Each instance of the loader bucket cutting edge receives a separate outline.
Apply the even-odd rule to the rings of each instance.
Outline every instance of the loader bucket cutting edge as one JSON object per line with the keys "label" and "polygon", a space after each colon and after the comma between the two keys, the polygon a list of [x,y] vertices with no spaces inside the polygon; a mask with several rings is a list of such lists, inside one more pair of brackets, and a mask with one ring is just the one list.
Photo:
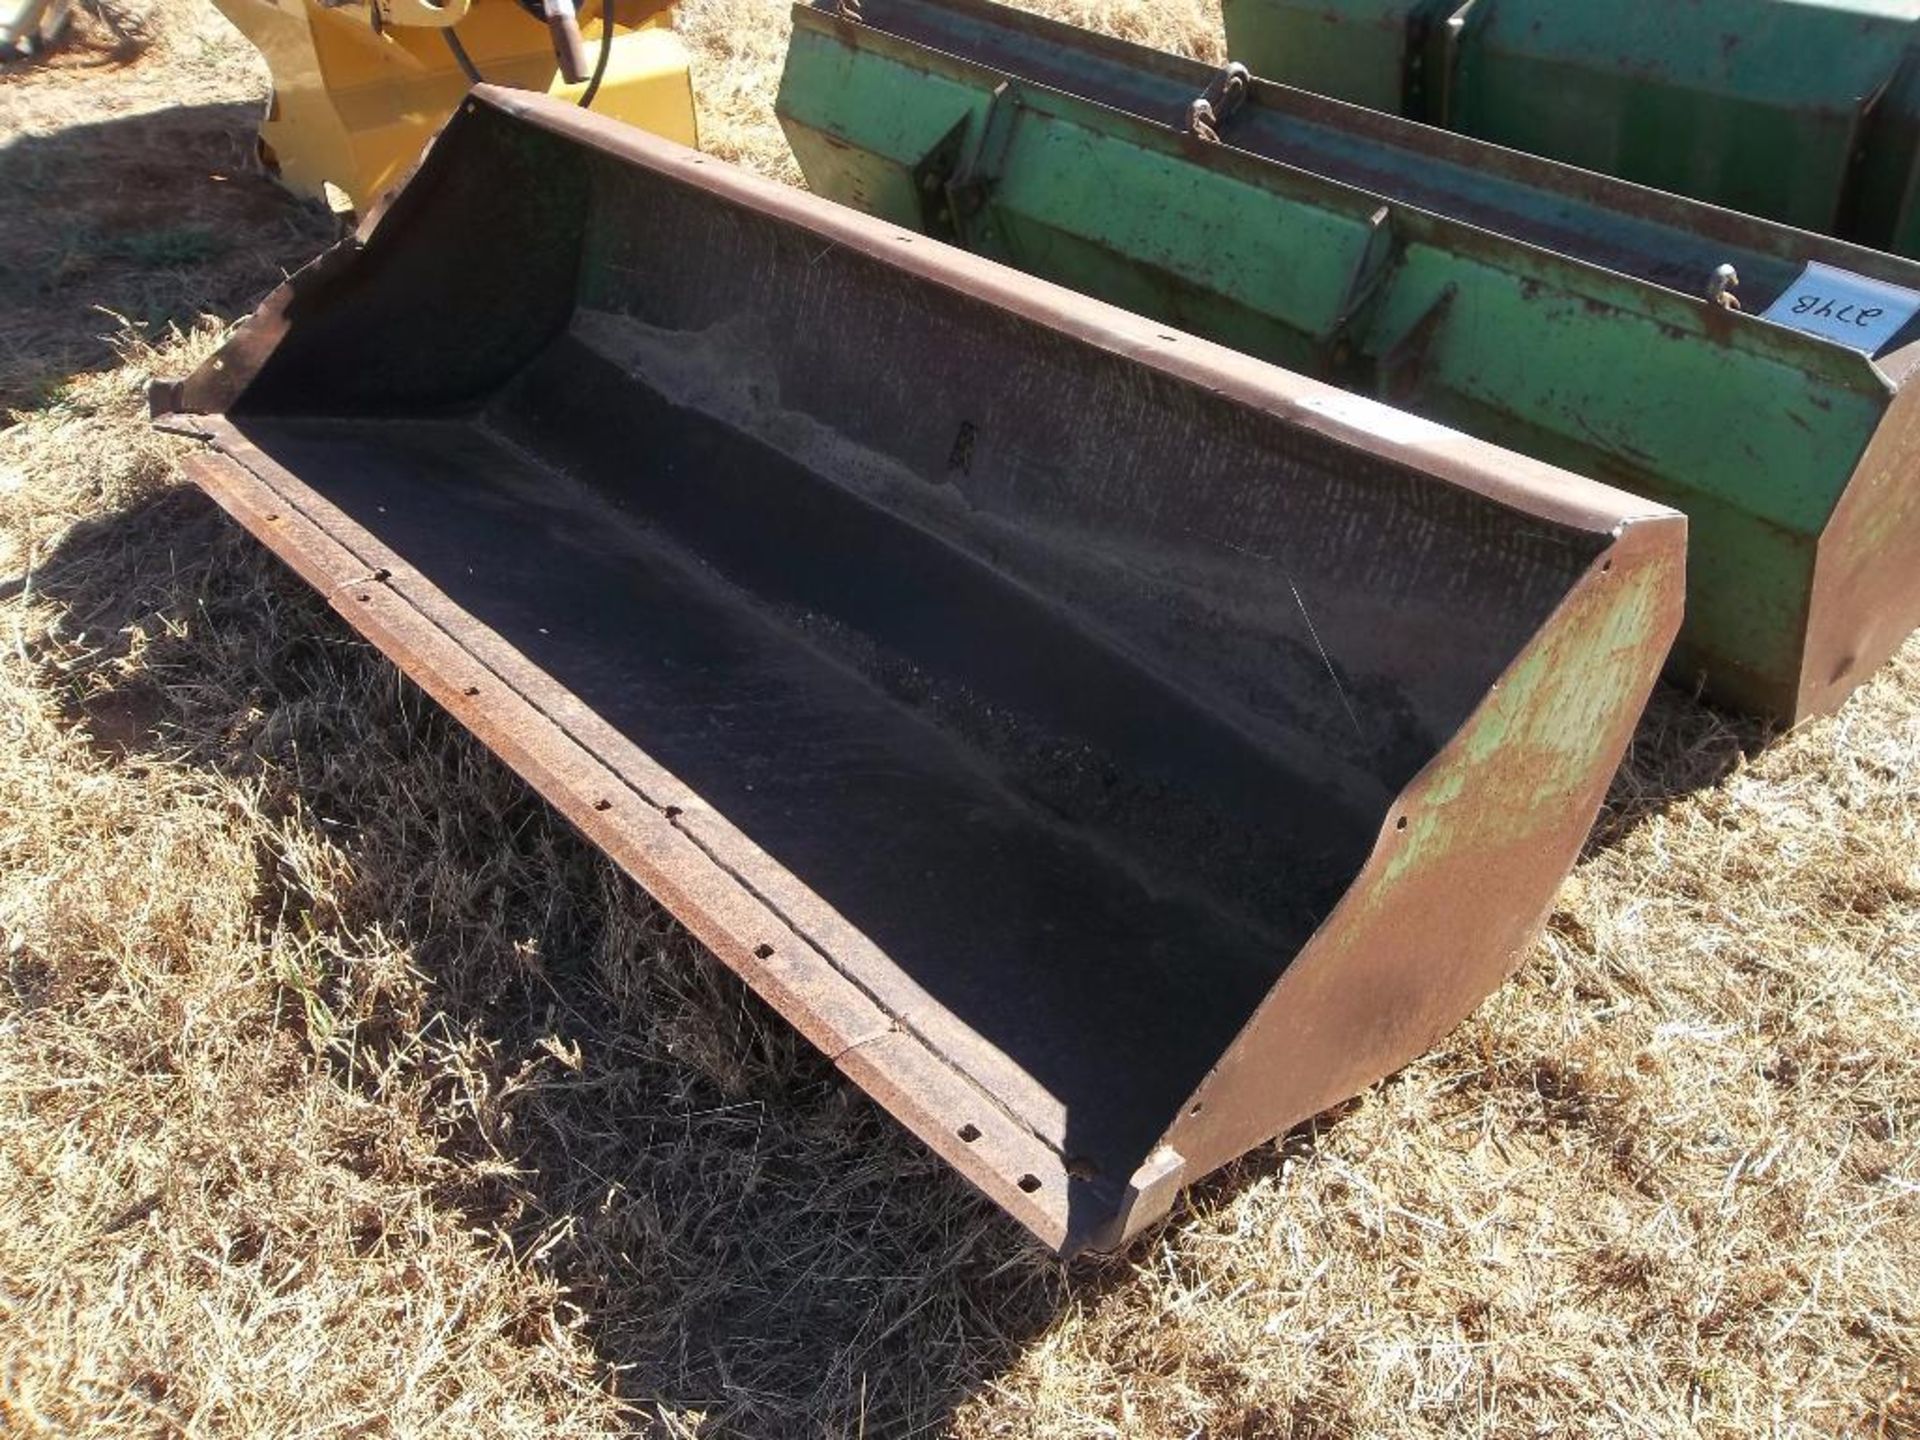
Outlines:
{"label": "loader bucket cutting edge", "polygon": [[1686,522],[1675,513],[1337,392],[548,100],[481,88],[362,235],[297,274],[197,373],[155,392],[162,424],[207,436],[195,478],[878,1101],[1049,1246],[1117,1246],[1168,1209],[1179,1187],[1400,1066],[1465,1016],[1523,953],[1586,834],[1679,621]]}
{"label": "loader bucket cutting edge", "polygon": [[[1213,141],[1192,130],[1193,104],[1222,85],[1222,71],[985,0],[864,0],[856,20],[824,1],[797,5],[777,111],[813,191],[1270,360],[1683,510],[1692,522],[1688,614],[1670,668],[1675,683],[1729,708],[1791,723],[1835,709],[1920,625],[1919,316],[1865,347],[1778,323],[1763,312],[1796,302],[1809,263],[1903,292],[1920,293],[1919,264],[1252,78],[1222,107]],[[1720,298],[1712,290],[1724,266],[1739,280]]]}

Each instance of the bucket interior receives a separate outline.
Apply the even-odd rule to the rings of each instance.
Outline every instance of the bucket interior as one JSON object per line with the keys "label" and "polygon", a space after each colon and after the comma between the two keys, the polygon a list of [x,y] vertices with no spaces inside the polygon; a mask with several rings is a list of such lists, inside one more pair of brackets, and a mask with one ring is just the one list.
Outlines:
{"label": "bucket interior", "polygon": [[[337,290],[290,323],[275,355],[225,409],[244,437],[696,794],[718,823],[713,855],[750,886],[771,865],[825,905],[808,937],[865,991],[1094,1180],[1120,1185],[1355,877],[1407,781],[1444,745],[1599,553],[1606,538],[1522,514],[1431,473],[1426,426],[1396,462],[1257,407],[750,205],[486,115],[460,124]],[[494,332],[479,302],[512,276],[526,291]]]}

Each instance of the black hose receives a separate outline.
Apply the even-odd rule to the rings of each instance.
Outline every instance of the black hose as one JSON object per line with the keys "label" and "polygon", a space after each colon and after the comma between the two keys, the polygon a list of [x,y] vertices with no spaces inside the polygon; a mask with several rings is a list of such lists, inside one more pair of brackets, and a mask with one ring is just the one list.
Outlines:
{"label": "black hose", "polygon": [[[613,0],[603,0],[599,49],[595,67],[589,81],[578,102],[581,108],[591,108],[609,66],[614,36],[614,26],[611,12]],[[484,79],[452,27],[442,27],[440,31],[458,66],[471,85],[484,84]]]}
{"label": "black hose", "polygon": [[614,32],[613,8],[614,0],[601,0],[601,29],[598,56],[593,73],[578,102],[580,108],[591,108],[610,62]]}
{"label": "black hose", "polygon": [[441,33],[457,64],[471,85],[479,85],[484,83],[483,78],[452,27],[440,27]]}

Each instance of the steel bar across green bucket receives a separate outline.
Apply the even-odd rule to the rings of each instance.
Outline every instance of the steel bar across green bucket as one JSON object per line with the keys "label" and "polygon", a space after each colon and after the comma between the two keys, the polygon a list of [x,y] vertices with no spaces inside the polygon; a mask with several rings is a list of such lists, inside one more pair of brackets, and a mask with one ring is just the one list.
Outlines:
{"label": "steel bar across green bucket", "polygon": [[1606,0],[1222,0],[1232,56],[1263,77],[1754,214],[1910,255],[1920,254],[1920,4],[1913,0],[1695,0],[1686,4]]}
{"label": "steel bar across green bucket", "polygon": [[1919,302],[1920,265],[1145,49],[978,0],[863,0],[855,18],[831,1],[798,6],[778,112],[807,179],[818,192],[1193,332],[1685,510],[1692,520],[1687,623],[1669,675],[1729,706],[1790,721],[1836,708],[1920,622],[1920,406],[1915,396],[1920,330],[1902,307]]}

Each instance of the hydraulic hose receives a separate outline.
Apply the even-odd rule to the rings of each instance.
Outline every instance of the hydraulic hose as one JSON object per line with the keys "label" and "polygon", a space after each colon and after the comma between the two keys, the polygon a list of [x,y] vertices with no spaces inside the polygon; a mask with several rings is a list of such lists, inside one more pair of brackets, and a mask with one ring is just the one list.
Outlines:
{"label": "hydraulic hose", "polygon": [[458,66],[471,85],[483,84],[483,78],[452,26],[439,29]]}
{"label": "hydraulic hose", "polygon": [[610,62],[614,35],[613,0],[600,0],[600,31],[598,55],[593,74],[578,103],[581,108],[591,108]]}

